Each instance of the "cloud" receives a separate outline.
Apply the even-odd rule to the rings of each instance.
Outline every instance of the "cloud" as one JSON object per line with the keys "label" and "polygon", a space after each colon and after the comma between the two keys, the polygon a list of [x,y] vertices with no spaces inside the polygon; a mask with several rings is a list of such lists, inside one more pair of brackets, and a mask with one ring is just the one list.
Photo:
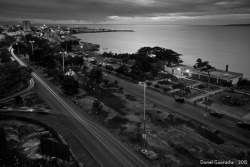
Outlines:
{"label": "cloud", "polygon": [[127,21],[127,23],[133,22],[137,22],[141,23],[143,20],[148,22],[153,21],[153,23],[159,21],[171,21],[201,18],[205,17],[209,18],[210,17],[224,19],[219,15],[226,15],[230,16],[237,15],[237,19],[241,19],[240,16],[244,15],[245,20],[245,15],[250,14],[250,0],[239,0],[235,1],[229,0],[0,0],[0,4],[1,8],[0,13],[0,21],[8,19],[16,20],[20,21],[24,19],[37,21],[54,22],[99,23],[123,22]]}

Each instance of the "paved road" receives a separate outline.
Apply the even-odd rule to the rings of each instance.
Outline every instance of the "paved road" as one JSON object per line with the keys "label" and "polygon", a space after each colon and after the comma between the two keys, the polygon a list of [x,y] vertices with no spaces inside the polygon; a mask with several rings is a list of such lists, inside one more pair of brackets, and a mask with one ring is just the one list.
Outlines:
{"label": "paved road", "polygon": [[[146,92],[146,99],[152,102],[160,105],[168,109],[172,112],[176,112],[181,114],[198,121],[203,123],[204,117],[204,113],[205,109],[204,108],[185,103],[178,103],[172,98],[168,96],[163,95],[154,91],[147,89]],[[225,119],[226,117],[222,119],[220,119],[210,116],[208,116],[208,120],[204,123],[221,131],[225,132],[250,144],[250,132],[246,130],[240,128],[236,126],[236,124],[237,120],[233,120],[229,118]],[[125,89],[133,94],[135,94],[142,98],[143,98],[143,86],[129,82],[129,81],[122,79],[110,74],[105,74],[107,75],[106,77],[112,80],[118,80],[120,86],[121,86]]]}
{"label": "paved road", "polygon": [[[101,126],[92,120],[83,110],[79,108],[73,103],[60,91],[56,87],[50,83],[42,76],[34,70],[32,74],[33,78],[35,82],[35,89],[46,102],[54,112],[63,115],[68,115],[68,117],[54,117],[53,119],[56,123],[61,124],[71,132],[85,147],[89,152],[97,161],[101,166],[114,167],[118,167],[122,166],[131,167],[135,166],[136,167],[145,167],[149,165],[132,150],[126,146],[123,142],[105,128]],[[20,64],[25,65],[21,60],[15,57]],[[74,117],[74,119],[71,118]]]}
{"label": "paved road", "polygon": [[29,82],[29,86],[23,90],[9,96],[2,99],[0,99],[0,102],[4,102],[7,101],[12,98],[18,95],[24,94],[25,93],[29,91],[29,90],[33,88],[34,84],[34,82],[32,78]]}

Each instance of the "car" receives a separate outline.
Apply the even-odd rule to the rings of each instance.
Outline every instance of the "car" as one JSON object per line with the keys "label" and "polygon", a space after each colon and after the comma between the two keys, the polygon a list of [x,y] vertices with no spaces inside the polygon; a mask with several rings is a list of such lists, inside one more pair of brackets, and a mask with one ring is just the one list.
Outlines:
{"label": "car", "polygon": [[210,111],[210,115],[218,118],[222,118],[223,116],[223,114],[219,112],[215,111]]}
{"label": "car", "polygon": [[250,123],[244,122],[237,122],[237,126],[239,126],[241,128],[245,129],[250,130]]}
{"label": "car", "polygon": [[184,97],[177,97],[176,96],[175,101],[180,103],[184,103]]}

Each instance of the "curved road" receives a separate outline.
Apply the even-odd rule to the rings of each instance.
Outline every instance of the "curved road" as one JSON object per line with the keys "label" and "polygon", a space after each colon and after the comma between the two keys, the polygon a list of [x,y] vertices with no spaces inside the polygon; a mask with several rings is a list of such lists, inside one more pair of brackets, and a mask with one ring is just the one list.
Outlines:
{"label": "curved road", "polygon": [[[135,153],[132,149],[128,148],[121,140],[111,133],[105,128],[101,126],[95,122],[81,109],[69,100],[64,94],[37,72],[34,70],[32,74],[33,78],[35,82],[35,88],[40,95],[46,102],[54,112],[64,115],[68,115],[68,117],[55,117],[53,118],[55,122],[59,122],[71,132],[85,147],[89,152],[97,161],[101,166],[112,167],[134,167],[146,167],[150,165]],[[12,54],[18,62],[22,65],[27,66],[18,58]],[[13,53],[13,49],[11,49],[12,53]],[[73,116],[76,119],[72,119]]]}

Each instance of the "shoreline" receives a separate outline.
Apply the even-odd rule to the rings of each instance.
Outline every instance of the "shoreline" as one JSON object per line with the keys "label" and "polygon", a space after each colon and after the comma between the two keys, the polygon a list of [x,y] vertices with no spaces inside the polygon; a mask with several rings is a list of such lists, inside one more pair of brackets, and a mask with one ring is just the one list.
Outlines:
{"label": "shoreline", "polygon": [[[114,47],[117,46],[116,44],[111,46],[115,46],[113,47],[113,49],[108,46],[106,47],[101,45],[104,45],[102,41],[100,42],[102,43],[98,43],[99,40],[95,41],[96,40],[92,40],[93,43],[91,44],[96,44],[100,46],[100,48],[98,52],[97,53],[103,54],[101,53],[106,52],[101,49],[102,48],[109,48],[109,51],[107,52],[111,51],[111,52],[119,54],[119,51],[121,54],[121,52],[122,50],[118,48],[119,49],[115,49]],[[235,69],[232,68],[231,70],[236,72],[238,73],[242,73],[244,74],[243,78],[248,79],[250,79],[250,78],[249,74],[244,71]],[[87,43],[91,43],[85,40],[88,40],[84,37],[83,37],[85,33],[82,33],[83,36],[81,36],[81,33],[76,33],[78,34],[72,34],[74,35],[78,35],[78,37],[75,37],[81,40],[81,42]],[[221,66],[216,66],[218,67],[214,66],[218,69],[223,69],[223,67]],[[87,38],[91,35],[92,36],[91,34],[86,34]],[[185,54],[185,55],[189,56],[193,56],[192,55],[188,54]],[[184,63],[188,64],[192,64],[190,63],[185,61],[185,62]],[[122,52],[123,53],[128,53],[132,54],[129,52]],[[187,57],[185,56],[185,59],[183,60],[186,60]],[[211,61],[210,58],[209,61]],[[101,33],[100,35],[102,36]],[[137,51],[133,52],[134,53]],[[105,36],[106,38],[106,35]],[[194,61],[195,63],[195,60]]]}

